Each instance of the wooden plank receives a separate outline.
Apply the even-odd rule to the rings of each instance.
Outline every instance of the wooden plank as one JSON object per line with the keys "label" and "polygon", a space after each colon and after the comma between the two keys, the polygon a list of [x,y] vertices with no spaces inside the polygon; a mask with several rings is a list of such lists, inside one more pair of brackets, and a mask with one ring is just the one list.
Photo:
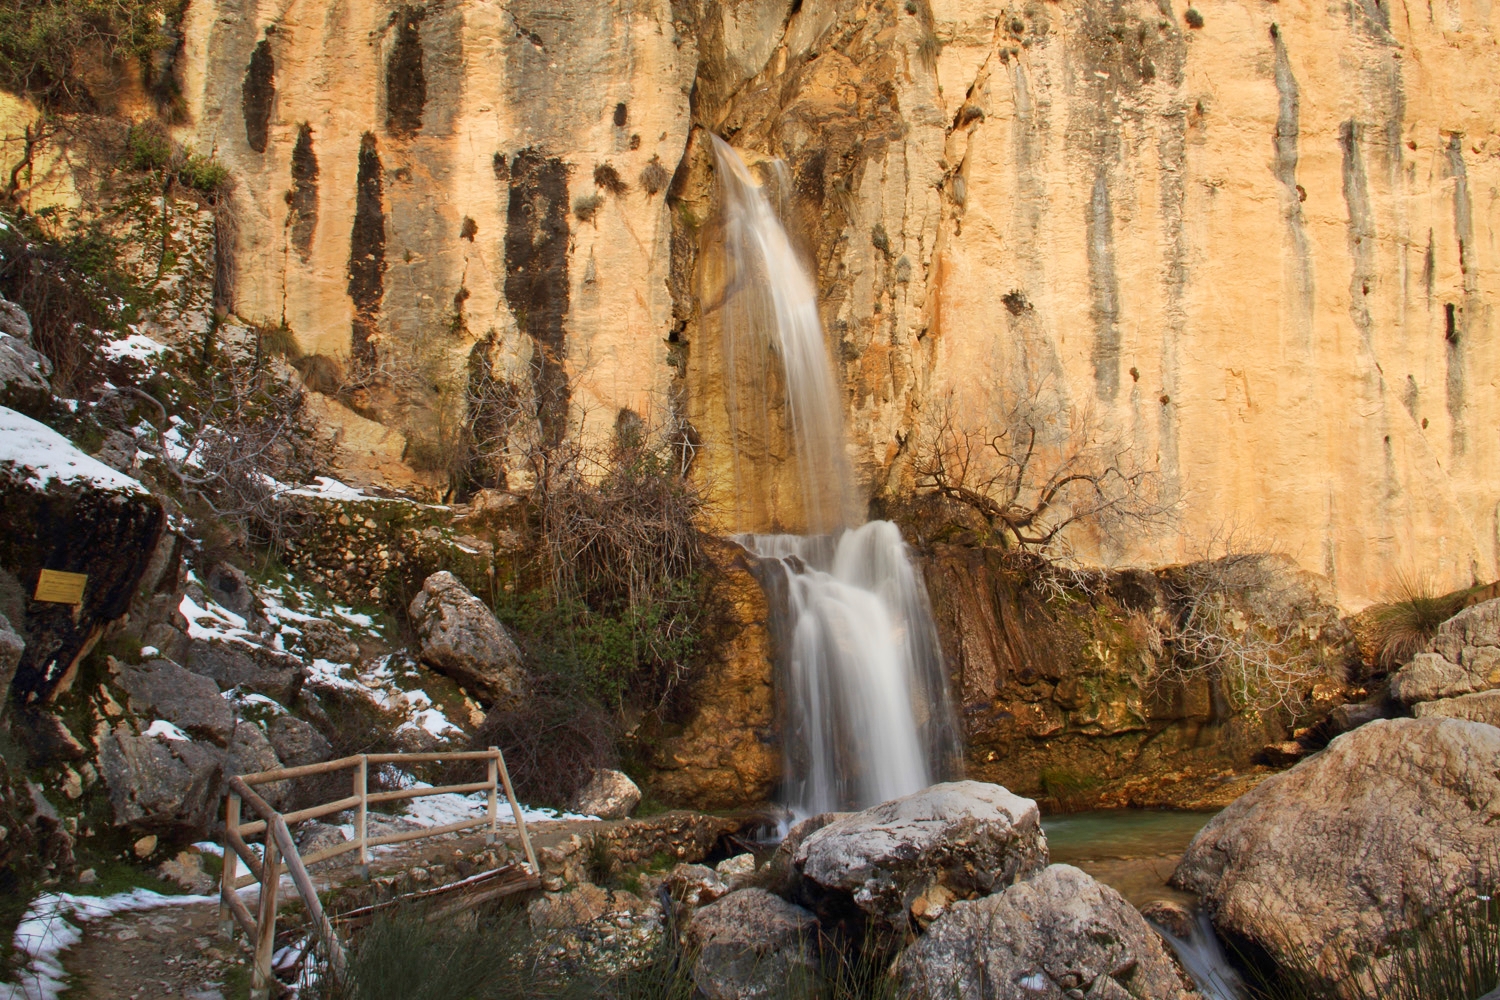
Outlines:
{"label": "wooden plank", "polygon": [[443,794],[464,794],[487,790],[489,786],[488,782],[475,782],[471,783],[430,787],[421,787],[388,791],[369,794],[366,801],[371,804],[432,796]]}
{"label": "wooden plank", "polygon": [[236,884],[239,855],[229,840],[232,831],[237,830],[239,824],[240,802],[239,797],[231,791],[226,797],[225,824],[226,835],[222,860],[221,883],[220,928],[222,936],[229,940],[233,939],[232,908],[224,898],[224,894],[232,895]]}
{"label": "wooden plank", "polygon": [[380,903],[358,908],[335,916],[333,923],[355,927],[362,926],[379,913],[407,903],[428,903],[433,907],[426,912],[429,917],[441,917],[504,896],[540,888],[540,878],[518,865],[507,865],[448,885],[403,895]]}
{"label": "wooden plank", "polygon": [[[239,898],[238,893],[228,886],[223,886],[221,890],[221,904],[234,919],[245,933],[248,940],[253,942],[257,940],[257,932],[254,919],[243,901]],[[254,875],[250,878],[254,882]]]}
{"label": "wooden plank", "polygon": [[245,861],[251,872],[252,881],[257,877],[254,873],[263,862],[263,858],[252,850],[236,830],[226,828],[226,840],[238,855]]}
{"label": "wooden plank", "polygon": [[325,946],[333,971],[337,974],[343,971],[345,964],[344,950],[325,914],[315,888],[301,859],[286,823],[282,817],[278,816],[273,819],[272,832],[285,860],[294,884],[298,890],[315,930]]}
{"label": "wooden plank", "polygon": [[521,808],[516,797],[503,755],[497,747],[490,747],[495,755],[508,799],[512,809],[513,821],[517,827],[525,853],[533,871],[539,875],[541,872],[529,838]]}
{"label": "wooden plank", "polygon": [[357,755],[331,761],[288,768],[281,768],[239,775],[240,779],[247,784],[254,785],[330,772],[355,767],[360,759]]}
{"label": "wooden plank", "polygon": [[487,817],[479,818],[440,826],[424,828],[369,838],[368,843],[370,847],[388,844],[405,842],[426,837],[434,837],[475,827],[487,823]]}
{"label": "wooden plank", "polygon": [[[279,876],[275,838],[268,835],[264,847],[264,860],[260,880],[260,894],[256,925],[257,930],[252,966],[252,998],[269,1000],[274,978],[272,963],[277,915]],[[243,796],[246,790],[240,789]]]}
{"label": "wooden plank", "polygon": [[492,755],[490,751],[478,751],[370,754],[366,755],[368,762],[373,764],[392,763],[424,763],[487,759]]}
{"label": "wooden plank", "polygon": [[[306,808],[289,813],[281,814],[283,819],[290,824],[299,822],[306,819],[317,818],[353,808],[359,804],[360,800],[359,796],[355,795],[317,806]],[[266,828],[266,820],[259,820],[241,824],[240,833],[249,836],[263,832]]]}

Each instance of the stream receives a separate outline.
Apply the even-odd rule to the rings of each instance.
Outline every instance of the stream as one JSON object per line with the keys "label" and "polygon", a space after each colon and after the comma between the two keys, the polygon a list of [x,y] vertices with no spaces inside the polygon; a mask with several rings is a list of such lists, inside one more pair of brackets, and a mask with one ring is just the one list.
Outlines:
{"label": "stream", "polygon": [[1157,927],[1207,1000],[1243,1000],[1246,995],[1241,979],[1230,966],[1207,918],[1192,894],[1173,888],[1166,883],[1191,840],[1214,815],[1207,813],[1131,810],[1089,812],[1042,817],[1052,863],[1071,864],[1116,890],[1138,909],[1160,900],[1181,904],[1195,915],[1186,939]]}

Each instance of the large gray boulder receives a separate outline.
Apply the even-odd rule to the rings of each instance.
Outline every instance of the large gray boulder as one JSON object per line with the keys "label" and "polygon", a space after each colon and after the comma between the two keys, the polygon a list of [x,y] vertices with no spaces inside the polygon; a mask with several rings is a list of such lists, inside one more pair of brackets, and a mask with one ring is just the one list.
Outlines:
{"label": "large gray boulder", "polygon": [[926,789],[835,820],[806,836],[793,855],[793,864],[800,877],[797,896],[827,921],[843,919],[856,907],[878,932],[890,932],[899,937],[918,927],[946,902],[983,896],[999,891],[1047,866],[1048,853],[1036,803],[996,785],[973,781],[936,784]]}
{"label": "large gray boulder", "polygon": [[[223,769],[225,777],[250,774],[278,769],[282,764],[269,740],[257,724],[242,720],[235,728],[224,762]],[[291,785],[290,781],[276,781],[253,786],[254,790],[274,808],[281,809],[287,800]]]}
{"label": "large gray boulder", "polygon": [[267,736],[282,764],[288,767],[295,767],[324,762],[332,758],[332,749],[327,739],[309,723],[302,719],[288,715],[278,715],[267,724]]}
{"label": "large gray boulder", "polygon": [[284,704],[293,703],[305,677],[305,669],[301,661],[294,657],[266,647],[221,640],[192,639],[188,648],[185,667],[192,672],[210,679],[223,691],[238,687],[243,691],[262,694]]}
{"label": "large gray boulder", "polygon": [[573,811],[585,815],[597,816],[602,819],[626,819],[639,803],[642,796],[641,790],[628,776],[618,770],[598,769],[587,783],[575,795],[570,806]]}
{"label": "large gray boulder", "polygon": [[213,681],[193,673],[166,659],[154,659],[138,665],[129,665],[111,661],[114,684],[126,693],[131,711],[143,720],[143,725],[158,719],[170,722],[191,736],[210,739],[223,746],[235,728],[234,712]]}
{"label": "large gray boulder", "polygon": [[696,911],[687,929],[689,949],[696,953],[692,975],[698,991],[709,1000],[744,1000],[800,995],[797,984],[815,985],[819,977],[816,955],[817,921],[813,914],[764,890],[751,888],[738,890]]}
{"label": "large gray boulder", "polygon": [[1261,783],[1210,821],[1190,844],[1171,881],[1201,896],[1220,932],[1233,935],[1286,964],[1305,954],[1325,961],[1339,955],[1375,955],[1418,914],[1469,894],[1500,852],[1500,729],[1474,722],[1435,718],[1378,720],[1333,740],[1326,750]]}
{"label": "large gray boulder", "polygon": [[147,832],[183,831],[198,834],[210,828],[217,816],[221,798],[221,771],[225,751],[204,742],[136,733],[128,723],[121,721],[97,736],[100,766],[116,824]]}
{"label": "large gray boulder", "polygon": [[420,641],[420,659],[431,667],[448,675],[496,705],[513,705],[524,691],[524,674],[519,649],[487,606],[464,587],[451,572],[441,571],[429,576],[409,607],[410,617]]}
{"label": "large gray boulder", "polygon": [[1409,707],[1423,702],[1481,691],[1490,686],[1487,676],[1473,673],[1461,664],[1450,662],[1437,653],[1428,652],[1418,654],[1391,678],[1391,693],[1393,698]]}
{"label": "large gray boulder", "polygon": [[9,393],[12,397],[43,399],[51,395],[48,378],[52,372],[51,362],[34,347],[31,339],[32,327],[29,317],[19,305],[0,297],[0,393]]}
{"label": "large gray boulder", "polygon": [[1183,1000],[1197,995],[1185,986],[1159,935],[1120,894],[1070,865],[1052,865],[1034,877],[979,900],[955,902],[900,958],[899,969],[904,996],[919,1000],[1062,1000],[1078,997],[1101,1000]]}
{"label": "large gray boulder", "polygon": [[1413,714],[1418,718],[1452,718],[1478,722],[1500,727],[1500,690],[1486,690],[1454,697],[1419,703],[1412,707]]}

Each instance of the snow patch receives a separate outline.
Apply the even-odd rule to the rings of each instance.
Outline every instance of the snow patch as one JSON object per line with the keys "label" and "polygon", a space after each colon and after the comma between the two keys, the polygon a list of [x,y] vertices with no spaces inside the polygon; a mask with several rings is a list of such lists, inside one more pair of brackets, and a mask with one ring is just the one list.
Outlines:
{"label": "snow patch", "polygon": [[[468,795],[449,793],[408,800],[404,817],[422,827],[435,827],[477,818],[487,814],[488,792],[481,792]],[[597,820],[597,817],[522,805],[521,817],[528,823],[565,820]],[[501,793],[497,808],[497,815],[501,823],[514,823],[513,813],[508,802]],[[430,788],[430,784],[418,781],[409,787]]]}
{"label": "snow patch", "polygon": [[160,738],[170,741],[176,741],[191,742],[190,737],[178,727],[170,722],[163,720],[154,720],[142,735]]}
{"label": "snow patch", "polygon": [[246,619],[211,600],[207,601],[207,607],[200,606],[185,593],[179,605],[179,610],[186,622],[189,637],[196,640],[212,640],[231,641],[254,647],[256,643],[247,638],[253,634],[246,627]]}
{"label": "snow patch", "polygon": [[101,489],[120,490],[136,493],[148,492],[138,481],[85,454],[60,434],[34,420],[6,407],[0,407],[0,465],[11,465],[25,476],[28,485],[45,490],[54,478],[66,483],[87,482]]}
{"label": "snow patch", "polygon": [[166,347],[141,333],[136,332],[121,340],[108,342],[102,345],[101,350],[106,356],[113,360],[128,358],[143,362],[152,356],[167,351]]}

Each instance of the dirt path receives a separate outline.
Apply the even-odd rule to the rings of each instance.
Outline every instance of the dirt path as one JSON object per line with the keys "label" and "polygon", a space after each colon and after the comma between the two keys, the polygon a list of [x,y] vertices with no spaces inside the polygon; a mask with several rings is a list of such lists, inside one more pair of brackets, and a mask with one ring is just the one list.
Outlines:
{"label": "dirt path", "polygon": [[[241,1000],[248,996],[250,948],[241,933],[231,943],[220,934],[217,904],[204,902],[122,913],[81,924],[83,939],[60,957],[71,978],[64,1000]],[[395,850],[377,853],[371,863],[372,878],[417,868],[448,865],[485,849],[484,835],[448,836],[398,846]],[[534,846],[538,851],[576,833],[597,830],[604,824],[596,822],[551,822],[529,825]],[[314,867],[311,873],[320,887],[351,883],[360,878],[351,863]],[[519,855],[519,841],[511,836],[507,845]],[[282,895],[289,904],[298,900],[294,891]]]}

